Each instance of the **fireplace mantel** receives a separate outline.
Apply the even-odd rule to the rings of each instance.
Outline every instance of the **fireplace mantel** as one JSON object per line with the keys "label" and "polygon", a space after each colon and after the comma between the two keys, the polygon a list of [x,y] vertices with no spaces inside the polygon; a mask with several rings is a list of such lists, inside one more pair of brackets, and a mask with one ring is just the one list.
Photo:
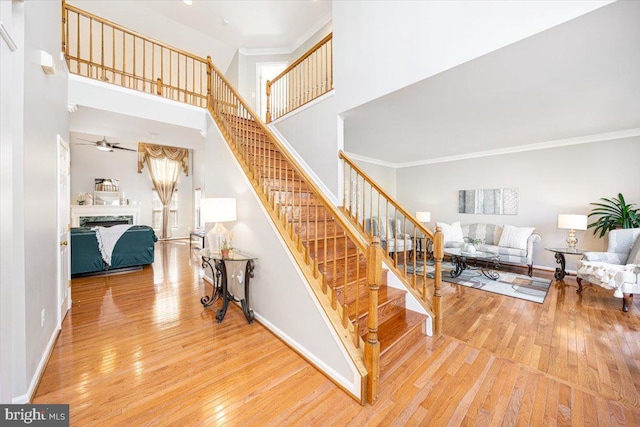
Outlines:
{"label": "fireplace mantel", "polygon": [[137,225],[139,224],[140,212],[140,206],[122,205],[71,205],[71,227],[80,227],[81,218],[83,218],[117,216],[126,216],[132,218],[132,224]]}

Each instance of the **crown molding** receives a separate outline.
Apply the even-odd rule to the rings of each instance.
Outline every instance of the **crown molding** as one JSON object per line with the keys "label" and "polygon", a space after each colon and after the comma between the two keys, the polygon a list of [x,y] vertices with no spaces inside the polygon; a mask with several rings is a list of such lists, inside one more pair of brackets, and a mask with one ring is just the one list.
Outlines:
{"label": "crown molding", "polygon": [[239,48],[238,50],[242,55],[249,56],[272,55],[288,55],[292,52],[287,48],[257,48],[253,49],[249,48]]}
{"label": "crown molding", "polygon": [[564,139],[548,141],[544,142],[504,148],[457,155],[404,163],[395,164],[397,168],[402,168],[464,160],[531,151],[548,149],[568,146],[598,142],[640,136],[640,128],[634,128],[625,130]]}
{"label": "crown molding", "polygon": [[350,159],[368,163],[392,168],[396,169],[400,166],[395,163],[388,162],[381,160],[357,154],[350,152],[345,151],[345,155]]}
{"label": "crown molding", "polygon": [[9,32],[1,20],[0,22],[0,34],[10,50],[14,53],[16,51],[18,47],[17,45],[12,38]]}
{"label": "crown molding", "polygon": [[397,169],[411,167],[450,162],[486,157],[531,151],[549,149],[582,144],[592,143],[640,136],[640,128],[634,128],[625,130],[610,132],[551,141],[492,150],[482,151],[451,156],[447,156],[436,158],[404,163],[393,163],[345,151],[345,154],[351,159],[373,164]]}
{"label": "crown molding", "polygon": [[330,14],[313,26],[302,35],[293,43],[289,47],[277,48],[239,48],[238,51],[243,55],[248,56],[271,55],[289,55],[301,46],[323,27],[332,21],[332,15]]}

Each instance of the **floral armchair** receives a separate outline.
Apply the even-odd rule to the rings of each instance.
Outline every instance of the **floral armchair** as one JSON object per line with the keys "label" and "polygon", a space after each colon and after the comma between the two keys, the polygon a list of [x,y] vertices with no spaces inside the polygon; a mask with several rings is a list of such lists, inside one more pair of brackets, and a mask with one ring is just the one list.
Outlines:
{"label": "floral armchair", "polygon": [[634,293],[640,293],[640,227],[631,229],[623,229],[609,231],[607,252],[587,252],[578,263],[577,281],[579,286],[578,292],[582,292],[582,280],[605,288],[614,290],[614,297],[623,298],[623,311],[628,311],[629,304],[632,300]]}

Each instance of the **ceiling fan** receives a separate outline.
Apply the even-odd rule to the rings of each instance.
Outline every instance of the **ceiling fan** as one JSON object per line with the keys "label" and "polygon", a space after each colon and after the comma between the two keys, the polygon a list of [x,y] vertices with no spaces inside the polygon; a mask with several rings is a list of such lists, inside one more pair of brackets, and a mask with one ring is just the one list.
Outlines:
{"label": "ceiling fan", "polygon": [[77,139],[84,141],[90,142],[92,144],[80,144],[83,145],[93,145],[99,150],[107,152],[112,152],[114,149],[130,151],[138,151],[133,149],[121,147],[118,147],[119,143],[112,143],[107,141],[105,136],[102,140],[95,141],[79,138]]}

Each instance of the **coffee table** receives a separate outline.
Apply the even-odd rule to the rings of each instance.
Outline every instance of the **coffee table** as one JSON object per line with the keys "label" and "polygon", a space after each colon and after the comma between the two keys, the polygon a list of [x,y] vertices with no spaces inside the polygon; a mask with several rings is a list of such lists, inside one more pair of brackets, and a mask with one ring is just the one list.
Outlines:
{"label": "coffee table", "polygon": [[499,266],[499,255],[491,253],[478,251],[472,253],[464,252],[459,248],[446,248],[443,254],[450,256],[454,266],[454,270],[451,271],[450,276],[453,278],[460,276],[464,270],[479,270],[486,278],[493,280],[497,280],[500,276],[497,270]]}

